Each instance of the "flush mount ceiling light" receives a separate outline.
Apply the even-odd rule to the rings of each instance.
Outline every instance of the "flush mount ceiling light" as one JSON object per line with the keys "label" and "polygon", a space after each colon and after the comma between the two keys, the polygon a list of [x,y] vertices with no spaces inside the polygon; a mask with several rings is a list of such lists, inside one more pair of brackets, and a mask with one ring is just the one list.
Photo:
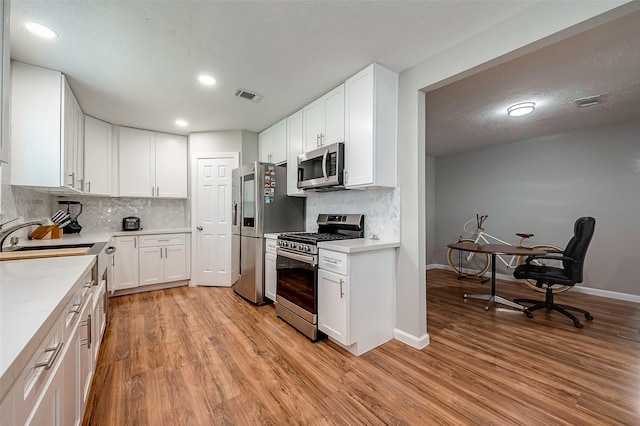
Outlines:
{"label": "flush mount ceiling light", "polygon": [[522,116],[530,113],[534,111],[535,107],[535,102],[524,102],[520,103],[508,107],[507,112],[509,116]]}
{"label": "flush mount ceiling light", "polygon": [[26,22],[25,27],[32,33],[41,37],[50,39],[57,38],[57,33],[48,27],[41,24],[36,23],[32,22]]}
{"label": "flush mount ceiling light", "polygon": [[175,122],[176,125],[181,127],[185,127],[188,126],[188,122],[186,120],[178,119]]}
{"label": "flush mount ceiling light", "polygon": [[198,78],[198,80],[201,84],[210,86],[215,84],[216,82],[216,80],[212,77],[208,75],[199,75]]}

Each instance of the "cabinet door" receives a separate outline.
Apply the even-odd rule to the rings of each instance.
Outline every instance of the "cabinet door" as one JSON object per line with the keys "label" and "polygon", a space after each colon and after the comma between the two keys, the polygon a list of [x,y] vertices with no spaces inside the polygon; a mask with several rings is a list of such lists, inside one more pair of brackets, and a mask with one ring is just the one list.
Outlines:
{"label": "cabinet door", "polygon": [[65,422],[63,409],[62,410],[65,397],[63,389],[64,370],[59,363],[52,375],[51,379],[47,385],[43,388],[42,392],[33,409],[26,420],[25,425],[41,426],[42,425],[59,425],[70,424]]}
{"label": "cabinet door", "polygon": [[276,299],[277,280],[276,261],[276,255],[272,253],[265,253],[265,296],[274,302]]}
{"label": "cabinet door", "polygon": [[141,286],[159,283],[164,281],[163,267],[164,259],[164,247],[145,247],[139,249],[139,266],[140,284]]}
{"label": "cabinet door", "polygon": [[344,83],[323,96],[324,104],[324,130],[321,142],[322,146],[345,141],[345,98]]}
{"label": "cabinet door", "polygon": [[85,116],[84,133],[84,147],[85,181],[84,190],[86,194],[111,196],[112,168],[112,125],[89,116]]}
{"label": "cabinet door", "polygon": [[345,185],[351,186],[372,184],[374,180],[374,126],[373,122],[374,112],[373,84],[374,74],[373,68],[369,67],[346,81],[346,111],[347,119],[345,145],[345,169],[347,173],[347,181]]}
{"label": "cabinet door", "polygon": [[287,195],[291,196],[296,195],[304,195],[304,190],[299,189],[297,186],[297,156],[303,153],[303,133],[302,110],[300,110],[287,118],[287,149],[288,153],[287,172]]}
{"label": "cabinet door", "polygon": [[349,333],[349,294],[348,281],[345,276],[322,270],[318,270],[318,328],[323,332],[337,341],[345,345],[351,345]]}
{"label": "cabinet door", "polygon": [[91,295],[87,300],[81,314],[78,330],[79,330],[77,343],[78,351],[77,365],[78,371],[78,388],[80,392],[76,414],[78,421],[78,425],[81,422],[82,414],[88,398],[91,382],[93,375],[93,359],[91,347],[93,338],[92,333],[92,315],[93,301]]}
{"label": "cabinet door", "polygon": [[184,280],[188,278],[187,273],[187,252],[186,245],[176,245],[174,246],[168,246],[164,248],[164,276],[163,278],[165,282]]}
{"label": "cabinet door", "polygon": [[135,287],[139,286],[139,264],[138,255],[137,236],[124,236],[115,238],[116,251],[114,255],[113,274],[113,286],[114,290],[118,290]]}
{"label": "cabinet door", "polygon": [[9,20],[10,10],[10,2],[3,2],[0,6],[0,163],[8,161],[8,154],[7,149],[9,138],[9,109],[10,58],[9,48],[10,28]]}
{"label": "cabinet door", "polygon": [[137,129],[122,127],[119,130],[119,194],[123,197],[134,197],[147,198],[155,196],[155,180],[152,178],[155,166],[155,137],[153,132]]}
{"label": "cabinet door", "polygon": [[155,196],[162,198],[187,198],[187,139],[183,136],[160,133],[155,133]]}
{"label": "cabinet door", "polygon": [[73,110],[74,132],[73,145],[74,143],[74,164],[73,168],[75,175],[74,189],[82,192],[84,189],[85,180],[84,173],[84,115],[77,100],[74,95],[73,100]]}
{"label": "cabinet door", "polygon": [[320,139],[323,133],[324,113],[324,102],[321,98],[303,108],[303,152],[307,152],[320,147]]}
{"label": "cabinet door", "polygon": [[258,136],[259,150],[259,161],[268,163],[272,162],[271,159],[273,156],[273,128],[269,128],[261,132]]}
{"label": "cabinet door", "polygon": [[75,135],[77,124],[77,120],[74,115],[74,96],[66,79],[62,75],[61,82],[63,86],[63,102],[61,122],[63,127],[61,134],[63,145],[63,181],[65,186],[71,188],[75,188],[77,179],[75,168],[76,158],[76,152]]}
{"label": "cabinet door", "polygon": [[272,163],[279,164],[283,163],[287,161],[287,120],[283,119],[275,125],[273,127],[273,147],[271,161]]}

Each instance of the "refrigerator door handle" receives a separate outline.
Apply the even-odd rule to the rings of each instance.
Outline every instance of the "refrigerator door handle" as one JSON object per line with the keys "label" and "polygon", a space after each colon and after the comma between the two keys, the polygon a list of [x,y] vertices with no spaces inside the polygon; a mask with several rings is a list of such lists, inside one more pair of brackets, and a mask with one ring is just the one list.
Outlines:
{"label": "refrigerator door handle", "polygon": [[233,226],[237,226],[237,224],[238,204],[239,203],[235,202],[233,204]]}

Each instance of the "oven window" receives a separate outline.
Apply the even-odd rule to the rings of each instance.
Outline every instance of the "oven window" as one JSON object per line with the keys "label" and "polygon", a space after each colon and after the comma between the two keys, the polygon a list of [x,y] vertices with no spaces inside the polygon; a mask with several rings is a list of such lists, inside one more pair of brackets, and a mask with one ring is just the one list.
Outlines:
{"label": "oven window", "polygon": [[317,268],[307,263],[285,257],[279,255],[277,258],[277,295],[289,301],[303,309],[313,314],[317,314],[316,301],[316,290]]}

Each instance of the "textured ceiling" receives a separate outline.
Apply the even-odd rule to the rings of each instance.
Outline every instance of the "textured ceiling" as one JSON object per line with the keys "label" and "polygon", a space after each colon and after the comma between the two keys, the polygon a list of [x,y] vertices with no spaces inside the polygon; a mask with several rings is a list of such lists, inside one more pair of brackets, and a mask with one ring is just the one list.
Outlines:
{"label": "textured ceiling", "polygon": [[[635,12],[601,26],[484,71],[428,93],[426,102],[427,154],[434,156],[446,155],[490,145],[550,135],[581,128],[585,128],[632,120],[640,121],[640,12]],[[520,117],[508,117],[505,112],[508,106],[524,101],[534,101],[537,107],[533,113]],[[595,106],[578,108],[574,100],[592,95],[601,95],[601,103]]]}
{"label": "textured ceiling", "polygon": [[[176,133],[236,129],[260,131],[312,101],[372,62],[378,62],[396,71],[402,71],[529,7],[532,1],[316,1],[35,1],[11,0],[11,55],[13,59],[61,71],[66,74],[83,110],[88,114],[116,124]],[[53,41],[39,40],[25,31],[23,25],[27,19],[49,25],[61,36]],[[258,104],[231,95],[236,88],[251,90],[265,96]],[[215,87],[203,88],[195,80],[197,73],[210,72],[219,82]],[[178,116],[191,123],[187,129],[177,128],[173,123]]]}

